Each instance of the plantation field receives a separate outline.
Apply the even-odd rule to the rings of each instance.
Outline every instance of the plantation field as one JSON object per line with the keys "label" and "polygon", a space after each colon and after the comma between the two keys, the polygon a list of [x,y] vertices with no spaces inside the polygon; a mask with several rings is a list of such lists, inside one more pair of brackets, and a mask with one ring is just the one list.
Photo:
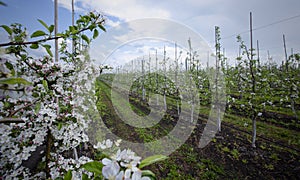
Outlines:
{"label": "plantation field", "polygon": [[[232,12],[233,2],[222,4],[213,1],[203,4],[199,1],[183,2],[158,2],[154,3],[133,1],[123,2],[81,1],[59,2],[55,0],[40,4],[36,2],[10,1],[0,1],[0,8],[4,18],[0,26],[0,180],[14,179],[81,180],[104,180],[207,179],[300,179],[300,56],[296,33],[299,23],[295,21],[300,15],[295,15],[272,22],[267,22],[268,17],[276,18],[275,13],[291,13],[291,8],[287,11],[282,10],[283,4],[295,8],[289,3],[284,3],[277,9],[272,7],[272,14],[266,14],[269,3],[243,2],[237,11]],[[246,29],[242,14],[253,9],[258,15],[265,14],[257,20],[260,25],[253,28],[252,13],[250,11],[250,27]],[[226,34],[235,31],[234,35],[224,37],[228,52],[221,44],[220,28],[214,23],[233,26],[225,29]],[[284,31],[289,35],[286,42],[285,33],[282,37],[284,57],[278,47],[278,34]],[[253,31],[257,32],[254,38],[262,38],[262,50],[257,39],[254,47]],[[49,19],[53,11],[49,3],[54,3],[54,24]],[[228,14],[218,5],[230,7]],[[256,31],[268,28],[270,33],[261,33]],[[242,38],[247,33],[250,37],[245,43]],[[214,37],[209,37],[211,31],[214,25]],[[38,17],[35,24],[30,21],[33,17]],[[23,27],[17,20],[27,25]],[[208,41],[201,37],[202,32]],[[63,12],[59,17],[58,9]]]}
{"label": "plantation field", "polygon": [[[232,93],[227,96],[228,99],[238,99],[227,104],[222,124],[222,129],[205,148],[199,148],[199,142],[203,131],[209,117],[211,96],[207,93],[209,89],[201,88],[199,93],[202,100],[200,104],[199,115],[196,126],[188,140],[181,147],[171,154],[169,159],[150,166],[150,169],[157,174],[157,179],[246,179],[297,179],[299,173],[300,161],[299,157],[300,149],[300,139],[299,124],[292,111],[287,105],[285,109],[281,104],[288,104],[287,101],[281,103],[275,100],[280,107],[267,105],[263,108],[262,115],[257,118],[257,137],[256,148],[251,147],[251,119],[247,113],[247,109],[240,106],[251,96],[247,92],[243,93],[243,97],[239,97],[239,93],[233,93],[233,90],[227,90]],[[102,97],[103,103],[98,109],[106,125],[115,133],[120,137],[130,141],[139,142],[150,142],[164,136],[173,129],[178,119],[178,114],[175,96],[171,94],[166,97],[167,101],[167,105],[166,116],[154,127],[142,129],[133,127],[128,125],[122,121],[115,111],[111,99],[111,91],[116,91],[120,94],[120,98],[125,97],[123,89],[116,89],[112,90],[111,86],[115,76],[112,74],[102,74],[97,80],[96,86],[99,97]],[[148,96],[143,100],[142,86],[134,83],[129,98],[131,109],[140,116],[144,116],[150,113]],[[149,75],[143,82],[147,92],[154,92],[159,93],[155,86],[155,76]],[[297,107],[296,113],[299,117],[299,100],[298,98],[295,106]],[[258,97],[259,101],[267,101],[268,97]],[[283,91],[278,97],[272,97],[273,100],[285,95]],[[204,83],[208,83],[199,81],[199,84]],[[199,73],[205,75],[204,71]],[[279,87],[275,88],[280,92]],[[181,111],[180,113],[190,113]]]}

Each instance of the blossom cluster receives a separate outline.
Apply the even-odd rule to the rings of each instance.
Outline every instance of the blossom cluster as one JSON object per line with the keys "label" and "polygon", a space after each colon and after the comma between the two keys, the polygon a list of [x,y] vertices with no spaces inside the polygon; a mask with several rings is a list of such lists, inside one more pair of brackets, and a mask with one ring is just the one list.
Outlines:
{"label": "blossom cluster", "polygon": [[[103,158],[101,163],[105,166],[102,169],[102,174],[104,178],[109,179],[114,179],[119,180],[126,179],[124,180],[135,179],[150,180],[150,178],[146,176],[142,178],[142,172],[138,167],[141,161],[141,157],[137,156],[134,152],[129,149],[126,149],[122,150],[119,148],[117,148],[116,152],[110,154],[110,158]],[[103,143],[99,143],[94,147],[102,150],[106,150],[113,149],[116,147],[118,147],[122,140],[118,140],[114,142],[113,143],[110,139],[108,139],[101,142]]]}
{"label": "blossom cluster", "polygon": [[[9,57],[7,58],[1,58],[1,71],[11,77],[22,77],[31,83],[27,85],[19,84],[9,84],[7,89],[1,88],[1,95],[0,119],[11,117],[17,117],[25,122],[19,123],[0,124],[0,133],[1,137],[0,141],[1,151],[0,174],[5,178],[21,177],[23,178],[29,176],[30,172],[28,168],[23,166],[22,162],[26,161],[36,149],[37,147],[45,144],[47,135],[50,131],[53,138],[54,147],[52,148],[55,153],[51,153],[51,162],[49,163],[51,174],[53,179],[57,175],[57,171],[61,177],[65,171],[70,169],[60,163],[74,164],[76,168],[81,164],[79,160],[70,159],[70,160],[61,159],[61,154],[66,151],[76,148],[79,144],[89,141],[85,131],[88,126],[89,119],[85,112],[90,106],[94,104],[92,96],[93,92],[93,81],[98,75],[96,66],[83,56],[79,56],[76,61],[82,63],[79,67],[72,63],[67,63],[63,62],[53,63],[52,59],[47,57],[40,60],[35,60],[29,59],[25,62],[19,59]],[[44,176],[43,172],[38,174]],[[58,172],[57,168],[62,169]],[[22,91],[17,89],[23,89]]]}
{"label": "blossom cluster", "polygon": [[[87,16],[81,16],[75,27],[71,28],[65,32],[60,50],[60,58],[58,62],[53,61],[50,45],[46,44],[47,39],[31,44],[30,49],[36,49],[43,46],[49,55],[38,59],[29,56],[26,44],[14,45],[15,37],[22,35],[23,39],[21,43],[25,40],[22,34],[24,30],[15,26],[11,29],[7,26],[3,26],[11,38],[12,44],[6,50],[6,54],[1,54],[0,61],[0,172],[0,179],[44,179],[49,178],[53,179],[60,178],[71,172],[73,179],[83,179],[83,174],[91,178],[94,174],[81,167],[93,161],[88,156],[77,153],[78,147],[89,142],[88,125],[97,118],[97,112],[94,82],[104,69],[112,69],[107,65],[99,66],[89,59],[87,52],[88,46],[71,53],[66,50],[66,42],[71,33],[73,39],[77,34],[89,45],[90,39],[85,35],[79,35],[73,30],[87,28],[94,31],[93,39],[98,35],[97,26],[103,30],[102,21],[98,21],[102,16],[91,13]],[[122,177],[129,178],[141,179],[141,172],[137,167],[140,157],[135,156],[131,150],[118,151],[116,158],[103,159],[103,177],[108,178],[114,176],[114,172],[118,169],[118,174],[123,173]],[[106,140],[105,145],[98,145],[109,149],[112,144],[111,140]],[[51,35],[53,25],[49,27],[39,20],[47,29]],[[30,36],[39,37],[41,31],[37,31]],[[113,162],[118,161],[118,166],[112,166]],[[68,154],[73,151],[73,156]],[[116,145],[121,144],[117,140]]]}
{"label": "blossom cluster", "polygon": [[[93,120],[92,112],[97,110],[95,103],[96,97],[94,97],[95,92],[94,85],[95,80],[100,74],[99,68],[84,56],[77,56],[77,64],[61,62],[59,63],[53,63],[51,58],[46,57],[41,60],[30,60],[25,63],[15,59],[1,59],[1,67],[4,72],[13,76],[18,76],[11,71],[22,73],[22,78],[26,79],[31,85],[10,85],[9,90],[1,90],[3,95],[1,98],[0,119],[12,116],[22,119],[25,123],[16,123],[0,124],[0,133],[1,137],[0,142],[1,149],[0,176],[6,179],[21,178],[27,179],[31,178],[36,179],[45,178],[46,174],[42,168],[34,173],[22,163],[31,157],[33,152],[37,151],[38,147],[45,146],[49,132],[53,138],[53,144],[50,154],[50,160],[47,164],[52,179],[63,176],[68,171],[72,171],[73,178],[81,179],[83,173],[92,178],[92,173],[80,167],[86,163],[93,160],[86,156],[76,157],[65,157],[64,152],[76,149],[80,144],[90,141],[86,133],[89,122]],[[135,155],[135,153],[128,149],[122,151],[118,148],[117,152],[102,160],[103,165],[102,172],[102,176],[107,179],[150,179],[147,177],[142,177],[142,171],[138,168],[141,158]],[[111,148],[115,145],[119,147],[121,140],[114,142],[108,139],[94,146],[103,150]],[[14,91],[18,88],[23,88],[27,91]],[[40,162],[45,162],[47,158],[43,157]],[[9,70],[7,61],[13,67]],[[45,149],[40,154],[45,153]]]}

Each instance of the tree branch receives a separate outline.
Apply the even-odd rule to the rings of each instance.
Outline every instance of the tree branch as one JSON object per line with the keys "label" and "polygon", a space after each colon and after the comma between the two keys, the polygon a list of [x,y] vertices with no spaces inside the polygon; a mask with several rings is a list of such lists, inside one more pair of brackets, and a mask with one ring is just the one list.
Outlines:
{"label": "tree branch", "polygon": [[41,42],[45,42],[51,40],[62,38],[64,36],[59,36],[55,37],[51,37],[44,39],[36,40],[36,41],[20,42],[12,42],[4,43],[0,44],[0,47],[6,46],[21,45],[36,44]]}
{"label": "tree branch", "polygon": [[[55,37],[51,37],[47,38],[34,41],[22,42],[12,42],[4,43],[0,44],[0,47],[7,46],[18,45],[22,45],[35,44],[48,41],[62,38],[65,36],[57,36]],[[87,28],[84,28],[75,33],[70,34],[70,36],[76,35],[81,33],[81,32],[85,31],[89,29],[89,27],[85,27]],[[100,24],[104,22],[104,20],[103,20],[99,22]],[[96,20],[94,23],[95,23],[98,21]]]}
{"label": "tree branch", "polygon": [[7,91],[15,91],[19,92],[20,91],[24,91],[25,89],[26,88],[15,89],[7,88],[3,86],[0,86],[0,89]]}
{"label": "tree branch", "polygon": [[0,123],[25,123],[25,121],[19,118],[2,118],[1,120],[0,118]]}
{"label": "tree branch", "polygon": [[10,118],[14,115],[21,110],[26,108],[34,104],[39,100],[41,100],[39,99],[41,98],[37,99],[31,103],[28,104],[10,113],[8,117]]}

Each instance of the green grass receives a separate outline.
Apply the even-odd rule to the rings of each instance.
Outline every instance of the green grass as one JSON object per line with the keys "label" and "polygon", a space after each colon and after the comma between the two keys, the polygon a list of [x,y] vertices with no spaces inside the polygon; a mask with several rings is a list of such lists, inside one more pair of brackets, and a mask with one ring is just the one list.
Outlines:
{"label": "green grass", "polygon": [[[261,121],[257,121],[257,135],[262,136],[276,140],[284,142],[287,145],[291,145],[295,146],[300,149],[300,133],[294,130],[292,130],[277,126],[275,126],[266,122]],[[239,128],[248,132],[252,132],[252,128],[251,126],[252,122],[250,118],[244,117],[238,115],[230,114],[225,112],[225,115],[223,119],[224,122],[229,123],[238,127]],[[210,112],[210,107],[208,106],[200,106],[199,111],[200,115],[208,116]],[[167,101],[168,105],[177,107],[176,106],[176,102],[173,98],[169,97],[167,97]],[[143,112],[139,110],[139,109],[132,105],[131,104],[131,108],[139,114],[143,114]],[[110,93],[110,90],[107,85],[106,87],[102,89],[106,92],[104,93]],[[182,109],[189,109],[189,107],[182,107]],[[122,97],[119,98],[122,99]]]}
{"label": "green grass", "polygon": [[[191,174],[187,173],[183,174],[180,172],[186,172],[182,165],[173,158],[164,161],[161,166],[163,167],[162,171],[167,171],[167,178],[163,179],[194,179],[194,177],[200,177],[200,179],[218,179],[226,174],[225,173],[222,165],[215,164],[212,160],[206,159],[200,159],[199,154],[190,145],[184,144],[177,152],[186,163],[190,164]],[[279,142],[287,146],[292,146],[296,149],[300,149],[300,134],[298,131],[292,130],[269,123],[276,120],[267,120],[269,122],[257,120],[257,135],[270,139],[273,141]],[[243,116],[234,114],[226,111],[222,121],[249,133],[244,133],[244,139],[251,143],[252,122],[250,118]],[[233,160],[241,161],[244,164],[248,164],[248,160],[242,158],[237,145],[233,144],[234,147],[225,144],[217,144],[218,152],[225,153]],[[298,152],[273,143],[269,146],[269,142],[259,138],[258,136],[257,140],[259,148],[263,150],[268,151],[274,148],[280,152],[285,151],[291,152],[294,156],[298,157]],[[135,129],[135,130],[139,137],[141,139],[145,142],[152,142],[155,138],[162,130],[157,127],[152,133],[144,129]],[[200,121],[206,121],[211,109],[209,105],[208,106],[199,106]],[[167,96],[167,106],[176,107],[176,101],[172,96]],[[110,96],[110,90],[109,86],[103,83],[100,83],[101,88],[103,88],[104,93]],[[132,110],[141,115],[145,113],[139,109],[140,108],[129,103]],[[279,155],[274,153],[269,156],[275,162],[280,161]],[[274,170],[274,164],[264,164],[265,168],[269,170]],[[163,144],[158,144],[150,148],[159,149],[163,147]],[[120,96],[117,101],[124,101],[124,97]],[[182,106],[181,109],[189,110],[189,107]],[[137,103],[140,101],[136,99],[133,99]],[[281,113],[278,109],[273,111]],[[243,134],[242,136],[238,138],[243,138]],[[213,142],[217,141],[215,138]],[[165,118],[169,119],[170,117]]]}
{"label": "green grass", "polygon": [[[300,146],[300,134],[298,131],[286,129],[286,128],[275,126],[271,124],[265,122],[257,121],[257,135],[267,137],[265,138],[270,138],[275,140],[278,141],[278,140],[283,142],[287,145],[293,145],[297,147],[299,150]],[[248,132],[252,132],[252,125],[251,127],[252,122],[251,119],[243,117],[230,114],[226,114],[223,120],[238,127],[243,130],[247,131]],[[246,127],[245,124],[249,124]]]}

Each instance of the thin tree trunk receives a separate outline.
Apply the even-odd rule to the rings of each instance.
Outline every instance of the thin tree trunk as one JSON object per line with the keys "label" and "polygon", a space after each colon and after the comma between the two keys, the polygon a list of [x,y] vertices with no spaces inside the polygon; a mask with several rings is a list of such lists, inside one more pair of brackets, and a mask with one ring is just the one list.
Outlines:
{"label": "thin tree trunk", "polygon": [[218,108],[217,120],[218,122],[218,129],[220,133],[221,131],[221,119],[220,115],[221,117],[220,108]]}
{"label": "thin tree trunk", "polygon": [[[48,126],[47,130],[46,145],[45,159],[46,163],[45,170],[47,179],[51,177],[49,165],[51,157],[51,151],[53,143],[53,137],[50,129]],[[58,1],[56,0],[54,0],[54,29],[55,37],[57,36],[58,28]],[[58,39],[55,39],[55,56],[54,61],[57,62],[58,62]],[[58,98],[56,98],[55,101],[58,102]]]}
{"label": "thin tree trunk", "polygon": [[[252,14],[250,11],[250,64],[249,62],[251,76],[252,84],[252,93],[255,94],[255,80],[254,71],[253,54],[253,43],[252,26]],[[254,148],[256,147],[255,143],[256,139],[256,112],[253,106],[251,107],[253,112],[252,121],[252,147]],[[254,96],[253,94],[252,98]]]}
{"label": "thin tree trunk", "polygon": [[[74,14],[74,0],[72,0],[72,26],[74,26],[74,20],[75,22],[74,16],[75,12]],[[74,55],[75,51],[75,39],[72,39],[72,52]]]}
{"label": "thin tree trunk", "polygon": [[[156,51],[156,90],[158,90],[158,63],[157,50]],[[159,103],[159,98],[158,93],[157,91],[156,98],[156,104],[158,107]]]}
{"label": "thin tree trunk", "polygon": [[177,110],[178,117],[180,115],[180,111],[179,100],[176,100]]}
{"label": "thin tree trunk", "polygon": [[[75,22],[74,15],[74,0],[72,0],[71,4],[72,2],[72,26],[74,26],[74,20]],[[77,161],[78,161],[78,153],[76,147],[73,148],[74,159]],[[74,55],[75,51],[75,39],[72,39],[72,52]],[[84,147],[85,147],[87,146],[85,141],[84,143]]]}
{"label": "thin tree trunk", "polygon": [[53,142],[53,138],[51,132],[52,131],[48,128],[47,132],[46,143],[46,150],[45,154],[46,162],[45,173],[46,171],[46,177],[49,178],[51,177],[50,171],[49,164],[51,157],[51,151]]}
{"label": "thin tree trunk", "polygon": [[285,56],[286,66],[286,70],[288,73],[288,60],[286,46],[285,36],[283,33],[283,40],[284,50]]}
{"label": "thin tree trunk", "polygon": [[[54,0],[55,7],[53,8],[55,9],[54,12],[54,28],[55,26],[54,30],[55,36],[56,38],[58,31],[58,1],[56,0]],[[55,39],[55,62],[58,62],[58,39]]]}
{"label": "thin tree trunk", "polygon": [[166,112],[167,109],[166,94],[166,85],[167,81],[166,72],[166,51],[164,46],[164,56],[163,60],[164,70],[164,89],[163,87],[164,91],[163,89],[164,101],[164,108]]}
{"label": "thin tree trunk", "polygon": [[252,120],[252,132],[253,130],[252,134],[253,132],[252,137],[252,147],[255,148],[256,146],[256,116],[254,113]]}
{"label": "thin tree trunk", "polygon": [[219,40],[220,38],[219,31],[219,27],[215,26],[215,43],[216,63],[216,69],[215,84],[216,96],[215,94],[216,99],[214,103],[218,111],[217,116],[217,125],[219,133],[221,130],[221,122],[219,110],[220,110],[219,104],[219,100],[218,85],[219,71],[220,67],[219,67],[221,56],[220,48],[220,44]]}
{"label": "thin tree trunk", "polygon": [[166,97],[166,93],[164,91],[164,109],[167,110],[167,106]]}
{"label": "thin tree trunk", "polygon": [[192,123],[194,121],[193,118],[194,112],[194,108],[195,104],[194,103],[194,99],[191,105],[191,117],[190,122]]}
{"label": "thin tree trunk", "polygon": [[145,72],[145,66],[144,68],[145,61],[143,57],[142,62],[142,98],[143,102],[145,99],[145,92],[146,94],[145,90],[146,92],[144,85],[144,81],[145,79],[144,74],[145,76],[144,70]]}
{"label": "thin tree trunk", "polygon": [[258,63],[258,67],[260,67],[260,56],[259,45],[259,41],[257,39],[257,57]]}

